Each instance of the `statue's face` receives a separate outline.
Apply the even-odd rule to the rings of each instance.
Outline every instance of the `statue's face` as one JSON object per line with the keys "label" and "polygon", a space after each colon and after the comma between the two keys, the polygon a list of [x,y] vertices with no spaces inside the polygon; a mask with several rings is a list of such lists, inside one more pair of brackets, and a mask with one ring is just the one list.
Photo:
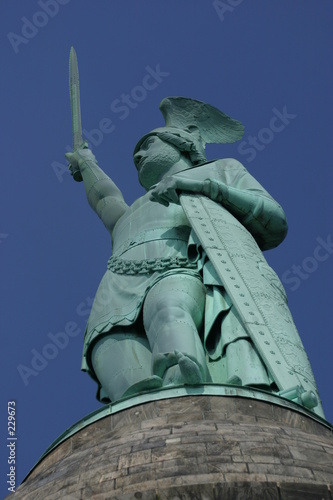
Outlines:
{"label": "statue's face", "polygon": [[154,135],[147,138],[141,145],[139,151],[134,156],[134,162],[138,171],[138,174],[141,185],[147,189],[159,182],[165,174],[167,174],[172,166],[180,160],[181,154],[177,148]]}

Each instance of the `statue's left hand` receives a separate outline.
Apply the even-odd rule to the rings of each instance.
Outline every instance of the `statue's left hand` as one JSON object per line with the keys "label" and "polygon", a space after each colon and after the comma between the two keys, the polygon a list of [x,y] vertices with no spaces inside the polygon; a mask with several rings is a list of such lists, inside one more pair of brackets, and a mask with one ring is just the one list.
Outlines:
{"label": "statue's left hand", "polygon": [[187,192],[191,192],[198,193],[203,191],[204,181],[193,180],[184,177],[174,176],[167,176],[161,180],[158,184],[153,187],[150,196],[150,200],[161,204],[167,206],[171,203],[179,204],[179,195],[182,191]]}
{"label": "statue's left hand", "polygon": [[150,200],[161,204],[165,206],[169,206],[169,203],[174,203],[179,204],[179,193],[177,193],[177,189],[179,189],[177,182],[179,180],[172,176],[168,176],[163,179],[156,185],[152,189],[150,196]]}

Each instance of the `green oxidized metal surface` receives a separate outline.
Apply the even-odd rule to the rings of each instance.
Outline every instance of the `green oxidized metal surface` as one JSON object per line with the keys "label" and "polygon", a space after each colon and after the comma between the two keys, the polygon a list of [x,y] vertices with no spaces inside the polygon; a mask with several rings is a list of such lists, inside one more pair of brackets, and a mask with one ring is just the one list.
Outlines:
{"label": "green oxidized metal surface", "polygon": [[288,308],[283,286],[262,255],[262,250],[273,248],[283,241],[287,230],[285,215],[280,206],[237,160],[229,159],[208,162],[205,156],[205,143],[229,143],[241,139],[243,132],[242,124],[209,105],[189,98],[173,97],[164,99],[160,107],[167,126],[155,129],[141,138],[134,150],[134,159],[140,182],[148,192],[131,205],[127,205],[120,190],[99,166],[93,154],[82,140],[78,71],[75,51],[72,47],[70,58],[70,89],[73,135],[73,153],[66,154],[74,180],[83,180],[89,203],[99,216],[112,237],[113,253],[96,295],[86,330],[82,368],[89,373],[98,384],[98,398],[103,401],[114,401],[151,391],[155,398],[158,390],[181,385],[230,384],[262,388],[307,407],[319,415],[323,415],[310,365]]}

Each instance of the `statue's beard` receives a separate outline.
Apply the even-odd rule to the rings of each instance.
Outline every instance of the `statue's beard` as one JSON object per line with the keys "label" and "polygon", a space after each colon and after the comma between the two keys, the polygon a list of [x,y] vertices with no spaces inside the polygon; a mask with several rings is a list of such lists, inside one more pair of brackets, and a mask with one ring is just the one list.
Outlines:
{"label": "statue's beard", "polygon": [[175,163],[173,157],[172,160],[169,156],[157,155],[149,155],[149,157],[143,158],[141,165],[139,168],[139,178],[140,184],[148,190],[154,185],[158,183],[171,169]]}

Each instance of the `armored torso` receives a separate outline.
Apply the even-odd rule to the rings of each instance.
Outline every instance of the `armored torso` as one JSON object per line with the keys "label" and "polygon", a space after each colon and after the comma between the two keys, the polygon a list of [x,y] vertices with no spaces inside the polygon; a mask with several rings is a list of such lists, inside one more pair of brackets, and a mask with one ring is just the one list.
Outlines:
{"label": "armored torso", "polygon": [[142,197],[135,201],[125,214],[122,216],[116,225],[112,234],[113,248],[112,258],[119,258],[127,260],[144,260],[181,256],[185,257],[187,254],[187,245],[191,229],[188,221],[180,205],[171,204],[167,207],[149,200],[149,192]]}

